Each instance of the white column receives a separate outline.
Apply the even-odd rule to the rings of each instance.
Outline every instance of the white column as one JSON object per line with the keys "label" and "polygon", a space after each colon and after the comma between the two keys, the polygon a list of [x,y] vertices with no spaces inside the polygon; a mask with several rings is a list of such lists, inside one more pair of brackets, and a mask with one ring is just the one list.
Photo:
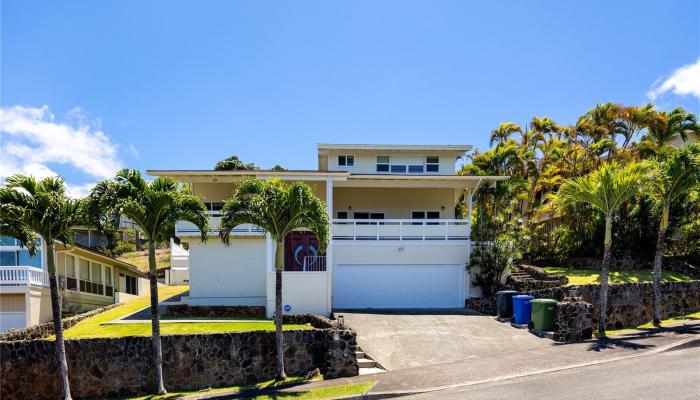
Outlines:
{"label": "white column", "polygon": [[[468,238],[467,245],[467,266],[470,261],[471,255],[472,240],[471,239],[471,231],[472,211],[473,203],[472,205],[473,190],[469,189],[466,193],[467,197],[467,205],[468,209],[467,222],[467,234]],[[465,300],[470,297],[470,292],[471,278],[469,270],[465,270],[465,276],[464,289],[463,291]]]}
{"label": "white column", "polygon": [[330,225],[329,230],[328,244],[326,251],[327,285],[327,312],[330,314],[332,310],[332,288],[333,266],[333,247],[332,236],[333,204],[333,184],[332,177],[326,177],[326,199],[327,211]]}
{"label": "white column", "polygon": [[266,276],[266,312],[268,319],[273,317],[275,306],[275,296],[276,292],[275,290],[276,276],[274,268],[274,258],[275,244],[269,233],[266,233],[266,245],[265,249],[266,261],[266,268],[265,272]]}
{"label": "white column", "polygon": [[473,192],[471,189],[467,191],[468,218],[467,231],[467,232],[470,242],[471,240],[471,230],[472,210],[472,202]]}

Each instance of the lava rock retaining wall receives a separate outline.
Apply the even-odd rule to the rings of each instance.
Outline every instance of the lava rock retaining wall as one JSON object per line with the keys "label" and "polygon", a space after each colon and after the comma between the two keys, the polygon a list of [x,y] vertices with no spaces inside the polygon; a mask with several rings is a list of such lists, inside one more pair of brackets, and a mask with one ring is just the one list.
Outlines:
{"label": "lava rock retaining wall", "polygon": [[[632,327],[652,321],[653,317],[653,287],[651,283],[610,284],[608,294],[608,303],[606,315],[606,329],[619,329]],[[673,282],[661,284],[661,319],[687,314],[700,310],[700,281],[691,281],[687,282]],[[576,296],[593,305],[592,321],[594,327],[597,327],[599,312],[598,302],[600,285],[584,285],[549,289],[527,292],[539,298],[553,298],[559,300],[569,296],[570,289],[576,290]]]}
{"label": "lava rock retaining wall", "polygon": [[[215,334],[169,335],[162,337],[163,357],[163,372],[166,388],[172,390],[198,389],[249,383],[273,379],[275,375],[275,333],[271,331],[256,331]],[[74,398],[102,398],[152,392],[154,386],[151,343],[150,337],[126,337],[102,339],[79,339],[65,340],[71,388]],[[54,399],[60,397],[60,385],[53,341],[43,340],[0,342],[0,374],[3,382],[0,386],[0,398],[5,400],[24,399]],[[358,375],[358,368],[355,352],[357,347],[355,332],[346,328],[284,331],[286,370],[288,374],[303,374],[318,367],[326,377],[332,378]]]}
{"label": "lava rock retaining wall", "polygon": [[582,341],[592,337],[593,330],[592,319],[593,305],[583,301],[566,301],[562,302],[558,302],[554,324],[554,331],[553,340],[566,343]]}

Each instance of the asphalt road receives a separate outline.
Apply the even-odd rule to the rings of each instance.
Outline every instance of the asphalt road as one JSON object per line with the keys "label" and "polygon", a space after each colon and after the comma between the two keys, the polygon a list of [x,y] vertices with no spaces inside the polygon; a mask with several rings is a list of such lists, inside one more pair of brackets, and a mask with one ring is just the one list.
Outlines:
{"label": "asphalt road", "polygon": [[588,399],[661,399],[665,400],[688,399],[700,399],[700,347],[681,349],[635,358],[602,364],[543,374],[501,382],[497,382],[438,391],[412,396],[402,397],[409,399],[516,399],[520,400],[567,399],[583,400]]}

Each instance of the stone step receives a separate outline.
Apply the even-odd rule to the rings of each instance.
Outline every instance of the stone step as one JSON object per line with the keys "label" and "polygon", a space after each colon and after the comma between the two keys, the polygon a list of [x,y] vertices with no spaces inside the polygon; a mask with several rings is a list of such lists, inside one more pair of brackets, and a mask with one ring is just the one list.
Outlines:
{"label": "stone step", "polygon": [[373,360],[365,358],[361,358],[357,360],[359,368],[375,368],[377,363]]}
{"label": "stone step", "polygon": [[355,354],[357,359],[359,359],[366,358],[366,354],[362,351],[356,351]]}

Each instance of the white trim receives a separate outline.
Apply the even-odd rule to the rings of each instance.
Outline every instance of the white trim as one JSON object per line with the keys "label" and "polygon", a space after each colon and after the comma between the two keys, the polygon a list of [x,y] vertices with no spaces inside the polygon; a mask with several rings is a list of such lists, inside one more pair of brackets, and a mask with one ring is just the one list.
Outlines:
{"label": "white trim", "polygon": [[466,152],[472,150],[473,146],[471,145],[435,145],[393,144],[340,144],[318,143],[316,148],[319,150],[366,150],[407,151],[451,151]]}

